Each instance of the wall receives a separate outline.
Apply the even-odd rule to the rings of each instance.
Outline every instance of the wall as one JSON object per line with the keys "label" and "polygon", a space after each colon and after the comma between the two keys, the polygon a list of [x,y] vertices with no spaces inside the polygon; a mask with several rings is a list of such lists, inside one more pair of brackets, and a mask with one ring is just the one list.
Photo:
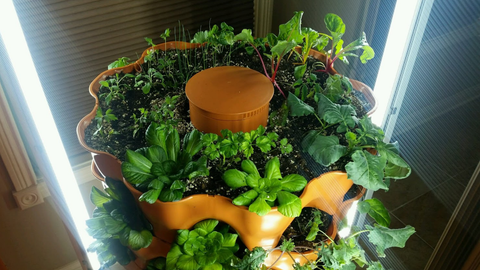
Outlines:
{"label": "wall", "polygon": [[68,264],[77,259],[75,252],[68,237],[66,230],[62,222],[52,206],[51,198],[46,198],[45,203],[33,207],[22,211],[16,207],[12,194],[13,188],[3,162],[0,158],[0,258],[5,264],[8,270],[53,270]]}

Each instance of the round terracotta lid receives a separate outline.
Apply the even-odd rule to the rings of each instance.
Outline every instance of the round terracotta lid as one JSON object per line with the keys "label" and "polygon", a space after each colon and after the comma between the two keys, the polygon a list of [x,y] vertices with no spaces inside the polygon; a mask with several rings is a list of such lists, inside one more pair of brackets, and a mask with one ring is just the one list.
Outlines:
{"label": "round terracotta lid", "polygon": [[187,97],[192,104],[205,111],[217,115],[233,115],[242,114],[257,110],[269,102],[273,96],[273,85],[267,77],[258,72],[248,68],[232,66],[226,66],[222,67],[217,67],[204,70],[193,76],[187,83],[185,91]]}

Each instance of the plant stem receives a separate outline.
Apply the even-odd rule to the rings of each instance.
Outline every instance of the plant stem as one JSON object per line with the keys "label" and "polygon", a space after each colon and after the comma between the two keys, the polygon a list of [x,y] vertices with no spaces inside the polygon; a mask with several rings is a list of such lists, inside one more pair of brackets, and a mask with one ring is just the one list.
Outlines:
{"label": "plant stem", "polygon": [[[274,262],[274,263],[267,268],[267,270],[271,269],[280,259],[283,255],[284,255],[285,251],[282,251],[282,252]],[[275,250],[276,249],[272,249],[271,252]]]}
{"label": "plant stem", "polygon": [[355,236],[365,232],[368,232],[370,230],[364,230],[357,232],[347,237],[348,238],[350,238],[355,237]]}

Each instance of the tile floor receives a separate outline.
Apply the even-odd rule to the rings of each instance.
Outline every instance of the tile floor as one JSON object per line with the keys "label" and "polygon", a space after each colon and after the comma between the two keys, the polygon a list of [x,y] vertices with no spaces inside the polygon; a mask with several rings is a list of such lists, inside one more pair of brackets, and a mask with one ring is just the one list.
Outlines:
{"label": "tile floor", "polygon": [[[389,211],[392,219],[390,228],[402,228],[408,224],[416,228],[416,233],[406,242],[406,247],[402,249],[394,248],[388,249],[386,258],[379,258],[370,251],[367,251],[367,255],[374,260],[380,260],[386,269],[405,270],[419,270],[424,269],[454,210],[475,168],[475,166],[470,166],[452,176],[445,177],[445,180],[435,185],[430,185],[431,181],[422,177],[415,171],[406,179],[400,180],[392,183],[390,192],[378,191],[372,196],[381,200]],[[374,250],[374,247],[370,246],[365,235],[359,240],[367,249]],[[368,218],[366,222],[372,222]]]}

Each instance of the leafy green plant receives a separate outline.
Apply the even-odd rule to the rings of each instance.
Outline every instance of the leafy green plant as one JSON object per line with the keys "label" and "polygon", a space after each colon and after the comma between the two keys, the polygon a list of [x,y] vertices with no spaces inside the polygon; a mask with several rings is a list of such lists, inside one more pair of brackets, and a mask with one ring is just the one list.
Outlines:
{"label": "leafy green plant", "polygon": [[[295,95],[290,94],[288,100],[291,116],[301,116],[314,115],[321,126],[316,130],[309,131],[302,140],[302,148],[311,155],[315,161],[324,166],[328,166],[345,157],[352,161],[344,166],[348,176],[356,184],[375,191],[379,189],[389,190],[385,178],[401,179],[409,176],[411,168],[399,155],[397,143],[383,143],[384,135],[382,130],[374,125],[369,117],[365,116],[359,121],[356,117],[355,108],[351,105],[341,105],[333,103],[325,95],[317,94],[317,110],[299,99]],[[326,130],[332,128],[338,135],[327,135]],[[342,133],[346,142],[342,144],[339,137]],[[378,154],[374,155],[369,152],[375,150]]]}
{"label": "leafy green plant", "polygon": [[130,58],[126,57],[123,57],[119,58],[115,61],[108,65],[108,69],[111,69],[125,66],[131,64],[131,62],[129,62]]}
{"label": "leafy green plant", "polygon": [[163,76],[157,69],[153,68],[149,68],[146,73],[139,73],[135,78],[135,87],[141,87],[142,90],[144,94],[148,94],[149,93],[151,88],[156,84],[162,84],[163,82]]}
{"label": "leafy green plant", "polygon": [[[276,77],[280,66],[280,63],[284,56],[291,52],[296,46],[302,43],[303,38],[301,34],[301,18],[304,12],[296,12],[292,19],[291,19],[286,23],[279,26],[279,34],[277,37],[274,33],[269,33],[266,38],[254,39],[252,35],[252,31],[249,29],[245,29],[239,34],[235,36],[235,40],[249,45],[251,47],[247,47],[247,52],[251,53],[256,52],[260,59],[264,70],[265,75],[275,86],[286,99],[286,96],[276,81]],[[271,61],[270,65],[271,69],[269,74],[267,69],[260,52],[257,48],[258,46],[265,48],[265,43],[269,46],[271,54],[265,54]]]}
{"label": "leafy green plant", "polygon": [[111,113],[112,109],[109,109],[103,114],[101,107],[98,107],[94,120],[96,123],[97,128],[93,135],[95,135],[99,134],[103,136],[106,136],[114,134],[116,132],[112,129],[111,129],[107,132],[105,132],[106,127],[105,123],[110,123],[113,121],[118,120],[116,116],[115,115]]}
{"label": "leafy green plant", "polygon": [[308,182],[303,176],[296,174],[292,174],[282,177],[280,170],[279,158],[275,157],[268,161],[265,167],[265,176],[261,177],[254,163],[249,160],[243,160],[241,166],[243,171],[232,169],[228,170],[223,174],[223,178],[227,185],[234,189],[247,186],[251,189],[235,198],[232,203],[236,205],[249,206],[249,211],[254,212],[261,216],[265,215],[270,211],[272,206],[278,205],[278,211],[285,216],[290,217],[295,217],[299,215],[302,208],[300,198],[290,192],[302,191]]}
{"label": "leafy green plant", "polygon": [[313,96],[317,93],[320,93],[321,89],[321,85],[317,83],[317,77],[314,73],[310,73],[306,79],[304,81],[303,76],[303,74],[298,76],[300,76],[300,78],[294,83],[293,87],[295,88],[295,95],[301,99],[303,101]]}
{"label": "leafy green plant", "polygon": [[120,99],[124,100],[125,99],[124,95],[120,93],[123,87],[125,89],[123,90],[128,90],[129,86],[121,82],[126,78],[131,78],[136,77],[132,74],[128,73],[121,76],[117,73],[116,73],[114,78],[106,80],[107,81],[99,81],[101,87],[106,88],[111,92],[107,93],[103,93],[99,95],[100,98],[104,98],[107,105],[109,105],[112,100],[115,99]]}
{"label": "leafy green plant", "polygon": [[195,130],[185,135],[182,148],[178,131],[172,127],[158,127],[157,123],[152,123],[148,128],[146,134],[147,141],[151,147],[138,149],[137,151],[127,150],[125,162],[122,163],[122,172],[126,180],[140,190],[145,192],[140,196],[139,200],[152,204],[158,199],[164,202],[176,201],[182,199],[186,186],[185,180],[210,174],[206,166],[207,159],[203,156],[197,160],[193,160],[193,156],[201,150],[202,145],[200,132]]}
{"label": "leafy green plant", "polygon": [[87,227],[87,232],[97,240],[86,249],[90,252],[96,252],[101,265],[101,269],[107,269],[117,261],[124,266],[136,258],[129,248],[135,250],[148,247],[152,240],[151,226],[138,208],[132,195],[121,181],[106,178],[107,187],[104,193],[93,186],[90,198],[92,202],[96,207],[93,213],[93,218],[86,221]]}
{"label": "leafy green plant", "polygon": [[279,148],[282,154],[289,154],[292,150],[292,146],[285,137],[278,142],[279,137],[277,133],[273,132],[266,132],[265,128],[260,125],[257,129],[249,132],[241,132],[233,133],[229,130],[221,130],[222,137],[215,134],[206,134],[202,136],[202,141],[204,148],[203,153],[211,160],[221,158],[222,160],[221,165],[228,163],[236,163],[240,161],[242,156],[249,159],[257,148],[259,150],[263,153],[269,153],[274,148]]}
{"label": "leafy green plant", "polygon": [[344,63],[349,64],[347,57],[351,56],[354,57],[358,57],[358,55],[352,52],[360,49],[364,52],[360,55],[360,59],[363,64],[374,57],[374,50],[367,44],[365,32],[361,37],[344,47],[343,48],[344,41],[341,39],[345,32],[345,25],[342,20],[337,14],[330,13],[325,16],[324,22],[331,35],[321,34],[331,40],[331,48],[328,52],[323,49],[329,44],[325,42],[319,42],[317,49],[327,55],[326,60],[325,69],[317,71],[332,73],[334,62],[338,59],[342,60]]}
{"label": "leafy green plant", "polygon": [[234,234],[228,232],[228,225],[218,229],[216,228],[219,222],[216,220],[206,220],[196,224],[192,230],[178,230],[178,235],[166,257],[166,269],[193,270],[201,269],[206,270],[213,269],[217,270],[226,269],[235,269],[230,264],[234,257],[234,253],[238,250],[238,245],[236,242],[238,235]]}

